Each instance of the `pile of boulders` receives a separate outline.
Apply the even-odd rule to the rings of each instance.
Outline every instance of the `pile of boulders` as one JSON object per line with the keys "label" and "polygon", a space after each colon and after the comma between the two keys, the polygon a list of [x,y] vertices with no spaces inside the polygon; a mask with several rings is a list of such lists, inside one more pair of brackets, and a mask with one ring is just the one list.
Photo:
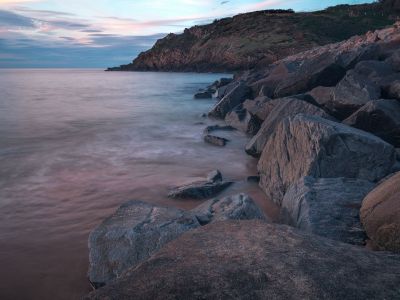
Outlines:
{"label": "pile of boulders", "polygon": [[[95,287],[107,285],[90,294],[87,299],[400,299],[400,181],[400,119],[400,23],[389,28],[354,37],[346,41],[321,47],[288,57],[271,65],[244,73],[233,80],[215,84],[213,93],[219,100],[209,113],[210,118],[225,120],[228,126],[212,126],[205,129],[205,140],[211,142],[212,131],[238,129],[251,137],[244,151],[258,159],[259,185],[267,197],[280,207],[280,224],[271,224],[247,195],[210,199],[191,211],[160,207],[135,201],[126,203],[112,216],[92,232],[89,240],[90,256],[89,278]],[[170,196],[210,198],[210,186],[217,191],[227,183],[215,172],[206,180],[172,190]]]}

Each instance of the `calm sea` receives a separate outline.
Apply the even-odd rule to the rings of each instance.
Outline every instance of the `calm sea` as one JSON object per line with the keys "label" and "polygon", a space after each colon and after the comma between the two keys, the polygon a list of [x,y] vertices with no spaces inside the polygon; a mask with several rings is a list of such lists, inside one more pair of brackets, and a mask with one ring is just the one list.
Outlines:
{"label": "calm sea", "polygon": [[223,194],[247,191],[267,210],[271,207],[263,198],[258,188],[243,181],[248,175],[255,175],[256,161],[245,154],[242,148],[248,137],[238,133],[231,133],[232,142],[224,149],[205,144],[202,140],[202,132],[206,125],[216,123],[201,117],[214,104],[216,100],[193,100],[193,94],[224,74],[135,73],[105,72],[99,70],[0,70],[0,299],[78,299],[90,291],[86,276],[88,261],[87,238],[90,231],[121,204],[129,199],[139,199],[153,203],[190,209],[202,202],[192,201],[176,201],[168,199],[166,195],[170,187],[194,180],[217,168],[228,178],[239,182]]}

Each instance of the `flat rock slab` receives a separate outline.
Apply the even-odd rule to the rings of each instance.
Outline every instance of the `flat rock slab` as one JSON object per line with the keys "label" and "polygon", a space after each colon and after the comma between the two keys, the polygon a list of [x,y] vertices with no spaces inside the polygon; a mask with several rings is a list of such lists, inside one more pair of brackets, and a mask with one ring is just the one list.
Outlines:
{"label": "flat rock slab", "polygon": [[212,93],[209,91],[202,91],[204,92],[199,92],[194,95],[194,99],[211,99],[212,97]]}
{"label": "flat rock slab", "polygon": [[370,239],[372,240],[377,249],[391,251],[400,253],[400,171],[384,181],[368,194],[363,201],[360,213],[362,222]]}
{"label": "flat rock slab", "polygon": [[215,196],[230,186],[234,182],[224,181],[217,181],[213,182],[207,181],[199,181],[174,188],[169,192],[168,197],[172,198],[181,199],[206,199]]}
{"label": "flat rock slab", "polygon": [[223,147],[224,147],[229,140],[224,138],[208,134],[207,135],[203,135],[205,136],[203,137],[205,142],[216,146]]}
{"label": "flat rock slab", "polygon": [[275,131],[266,144],[258,164],[258,170],[261,176],[260,185],[269,199],[280,205],[284,195],[289,187],[302,177],[309,176],[317,178],[330,178],[341,177],[362,179],[375,182],[389,174],[396,160],[395,148],[372,134],[335,122],[319,117],[300,114],[292,118],[286,118],[277,126]]}
{"label": "flat rock slab", "polygon": [[92,231],[89,237],[89,268],[88,277],[94,287],[99,287],[121,275],[123,271],[130,267],[134,266],[143,261],[170,241],[176,238],[186,231],[200,226],[195,216],[182,210],[169,207],[159,207],[140,201],[129,201],[121,206],[113,215],[103,221],[96,229]]}
{"label": "flat rock slab", "polygon": [[215,131],[233,131],[237,130],[235,128],[231,126],[215,125],[210,125],[212,126],[207,126],[204,130],[204,135],[207,135]]}
{"label": "flat rock slab", "polygon": [[361,225],[359,213],[362,201],[368,192],[374,188],[375,184],[365,180],[345,178],[321,178],[317,179],[310,177],[306,177],[301,179],[290,187],[283,198],[281,212],[281,218],[283,223],[293,226],[302,230],[335,240],[347,243],[359,245],[365,245],[366,235]]}
{"label": "flat rock slab", "polygon": [[119,276],[126,270],[137,265],[148,258],[160,249],[168,242],[176,238],[185,232],[203,225],[223,220],[240,219],[255,219],[266,220],[266,217],[250,197],[244,194],[210,200],[205,202],[191,211],[185,211],[170,207],[157,206],[139,201],[130,201],[122,205],[115,213],[105,220],[95,229],[91,233],[89,237],[89,258],[90,262],[88,276],[92,284],[96,288],[103,286]]}
{"label": "flat rock slab", "polygon": [[125,273],[123,277],[88,295],[85,299],[139,299],[167,300],[174,299],[278,299],[286,300],[307,299],[313,300],[326,299],[348,300],[359,299],[400,299],[400,260],[398,256],[374,252],[358,247],[334,241],[300,231],[285,225],[275,225],[260,221],[226,221],[214,223],[191,231],[167,245],[160,251],[145,262]]}

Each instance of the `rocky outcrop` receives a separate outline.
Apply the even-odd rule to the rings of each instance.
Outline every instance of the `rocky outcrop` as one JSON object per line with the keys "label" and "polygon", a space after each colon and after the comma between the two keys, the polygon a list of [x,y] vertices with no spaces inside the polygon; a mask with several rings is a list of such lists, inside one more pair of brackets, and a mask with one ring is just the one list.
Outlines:
{"label": "rocky outcrop", "polygon": [[392,23],[398,13],[387,5],[383,7],[378,3],[364,5],[348,6],[338,6],[322,11],[303,13],[293,13],[293,11],[260,11],[238,15],[231,18],[224,18],[207,25],[197,26],[187,29],[181,34],[170,34],[156,42],[152,49],[142,53],[130,64],[109,70],[158,71],[179,71],[212,72],[246,70],[265,66],[284,57],[322,45],[337,42],[358,34],[363,34],[369,30],[377,29]]}
{"label": "rocky outcrop", "polygon": [[162,250],[137,267],[131,269],[116,281],[88,295],[85,299],[163,299],[297,299],[398,299],[400,295],[400,260],[398,256],[373,252],[357,247],[305,233],[284,225],[274,225],[258,221],[228,221],[211,224],[191,231],[165,246]]}
{"label": "rocky outcrop", "polygon": [[211,99],[212,97],[212,93],[209,91],[201,91],[203,92],[199,92],[194,95],[194,98],[197,99]]}
{"label": "rocky outcrop", "polygon": [[393,147],[374,135],[357,129],[316,116],[299,115],[292,118],[286,118],[279,124],[265,146],[258,164],[258,169],[261,176],[260,186],[269,198],[280,205],[286,190],[294,183],[302,177],[309,176],[317,178],[323,178],[342,177],[363,179],[374,182],[389,174],[394,163],[396,155]]}
{"label": "rocky outcrop", "polygon": [[319,116],[332,119],[327,113],[318,107],[301,100],[294,98],[284,98],[280,99],[270,100],[265,106],[270,107],[269,112],[264,122],[262,123],[261,128],[253,138],[248,143],[245,149],[248,154],[256,157],[260,156],[268,140],[275,131],[278,124],[287,117],[293,117],[301,113]]}
{"label": "rocky outcrop", "polygon": [[243,82],[239,82],[232,90],[219,101],[209,113],[209,116],[215,118],[225,118],[228,113],[234,108],[242,103],[247,99],[251,97],[251,91],[249,87]]}
{"label": "rocky outcrop", "polygon": [[281,218],[283,222],[305,231],[335,240],[347,243],[359,245],[365,245],[366,235],[361,225],[360,220],[359,213],[362,201],[368,192],[374,188],[375,184],[365,180],[346,178],[320,178],[306,177],[301,179],[290,187],[286,193],[282,201]]}
{"label": "rocky outcrop", "polygon": [[381,250],[388,250],[400,253],[400,172],[390,177],[377,186],[374,190],[367,195],[363,201],[360,214],[362,223],[369,237],[372,241],[375,247]]}
{"label": "rocky outcrop", "polygon": [[215,196],[230,186],[234,182],[228,181],[223,181],[221,173],[218,171],[214,171],[207,175],[207,180],[198,181],[188,184],[174,188],[169,192],[168,197],[172,198],[181,199],[206,199]]}
{"label": "rocky outcrop", "polygon": [[384,140],[396,147],[400,147],[400,102],[396,100],[390,100],[380,99],[382,100],[371,101],[367,103],[342,123],[370,132],[380,137]]}
{"label": "rocky outcrop", "polygon": [[259,119],[244,108],[242,103],[227,114],[225,118],[225,122],[229,125],[245,133],[252,135],[256,134],[260,128],[261,120]]}
{"label": "rocky outcrop", "polygon": [[91,233],[89,237],[89,268],[88,277],[93,286],[97,288],[120,276],[127,268],[134,266],[145,260],[158,250],[168,242],[176,238],[184,232],[197,227],[200,225],[196,217],[179,209],[156,206],[139,201],[129,201],[121,206],[113,215],[106,219],[95,229]]}
{"label": "rocky outcrop", "polygon": [[210,199],[191,211],[185,211],[170,207],[157,206],[139,201],[130,201],[124,204],[111,216],[105,220],[95,229],[91,233],[89,239],[89,258],[90,262],[88,276],[92,284],[96,288],[103,286],[119,276],[126,270],[137,265],[148,258],[160,249],[167,243],[187,231],[203,225],[223,220],[249,220],[253,219],[266,220],[265,216],[250,197],[244,194],[241,194],[220,199]]}

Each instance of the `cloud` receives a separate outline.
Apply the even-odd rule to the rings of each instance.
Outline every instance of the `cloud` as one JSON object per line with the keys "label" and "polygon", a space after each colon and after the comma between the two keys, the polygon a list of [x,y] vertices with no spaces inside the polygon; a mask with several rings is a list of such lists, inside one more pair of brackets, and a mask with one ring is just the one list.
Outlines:
{"label": "cloud", "polygon": [[14,27],[21,28],[35,28],[36,26],[34,19],[29,18],[9,11],[1,10],[0,11],[0,28],[9,27],[16,28]]}

